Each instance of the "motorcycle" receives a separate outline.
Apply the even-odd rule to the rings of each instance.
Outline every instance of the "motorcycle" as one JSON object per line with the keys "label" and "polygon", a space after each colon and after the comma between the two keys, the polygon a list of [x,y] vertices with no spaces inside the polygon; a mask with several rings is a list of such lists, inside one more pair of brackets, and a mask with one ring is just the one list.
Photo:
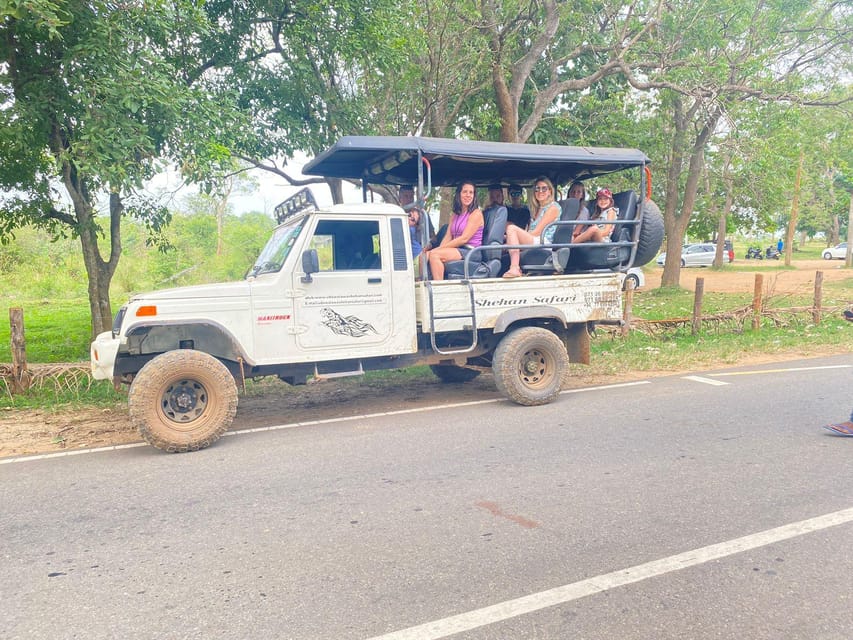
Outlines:
{"label": "motorcycle", "polygon": [[770,246],[766,248],[765,256],[767,259],[771,259],[780,260],[781,254],[775,246]]}
{"label": "motorcycle", "polygon": [[762,260],[764,257],[764,255],[759,247],[753,246],[748,248],[745,257],[747,259],[755,259]]}

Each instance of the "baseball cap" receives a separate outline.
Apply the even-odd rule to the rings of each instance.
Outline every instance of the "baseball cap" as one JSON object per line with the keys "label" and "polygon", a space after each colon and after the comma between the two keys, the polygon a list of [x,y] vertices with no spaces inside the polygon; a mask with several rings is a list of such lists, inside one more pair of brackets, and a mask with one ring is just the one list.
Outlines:
{"label": "baseball cap", "polygon": [[601,188],[603,189],[599,189],[596,193],[596,198],[600,197],[601,196],[605,196],[612,199],[612,191],[606,188]]}

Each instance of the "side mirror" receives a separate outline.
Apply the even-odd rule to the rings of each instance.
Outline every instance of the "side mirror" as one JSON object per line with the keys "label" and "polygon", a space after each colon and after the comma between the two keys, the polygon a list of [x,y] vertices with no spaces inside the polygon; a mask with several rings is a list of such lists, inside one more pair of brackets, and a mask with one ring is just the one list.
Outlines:
{"label": "side mirror", "polygon": [[302,254],[302,269],[305,275],[300,279],[304,283],[309,283],[313,281],[311,275],[319,271],[319,259],[316,249],[307,249]]}

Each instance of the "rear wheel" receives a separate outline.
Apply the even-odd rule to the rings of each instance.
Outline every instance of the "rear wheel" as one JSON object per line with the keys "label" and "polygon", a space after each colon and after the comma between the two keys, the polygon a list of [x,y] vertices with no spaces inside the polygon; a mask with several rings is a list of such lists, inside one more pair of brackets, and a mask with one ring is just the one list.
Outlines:
{"label": "rear wheel", "polygon": [[144,440],[155,447],[170,452],[185,452],[205,448],[217,440],[229,427],[236,412],[237,402],[237,391],[234,378],[222,362],[209,354],[192,350],[176,350],[161,354],[147,363],[135,377],[129,391],[129,410],[131,422],[139,431]]}
{"label": "rear wheel", "polygon": [[564,344],[553,332],[537,327],[522,327],[511,332],[502,339],[495,350],[492,366],[498,390],[506,397],[516,403],[529,406],[547,404],[556,398],[568,373],[569,360]]}
{"label": "rear wheel", "polygon": [[471,369],[454,365],[430,365],[431,371],[444,383],[464,383],[472,380],[479,376],[481,372],[479,370]]}

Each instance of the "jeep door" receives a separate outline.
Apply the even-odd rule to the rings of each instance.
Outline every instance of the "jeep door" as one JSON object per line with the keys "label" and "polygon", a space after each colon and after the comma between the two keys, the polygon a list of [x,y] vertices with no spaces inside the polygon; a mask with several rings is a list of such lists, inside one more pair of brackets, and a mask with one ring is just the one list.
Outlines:
{"label": "jeep door", "polygon": [[390,244],[381,230],[385,219],[353,219],[316,217],[307,248],[317,250],[320,271],[311,275],[311,282],[302,282],[301,274],[294,274],[294,306],[296,341],[299,348],[310,350],[317,359],[345,359],[385,354],[388,350],[380,347],[388,341],[394,325],[394,310],[390,273],[390,253],[384,245]]}

